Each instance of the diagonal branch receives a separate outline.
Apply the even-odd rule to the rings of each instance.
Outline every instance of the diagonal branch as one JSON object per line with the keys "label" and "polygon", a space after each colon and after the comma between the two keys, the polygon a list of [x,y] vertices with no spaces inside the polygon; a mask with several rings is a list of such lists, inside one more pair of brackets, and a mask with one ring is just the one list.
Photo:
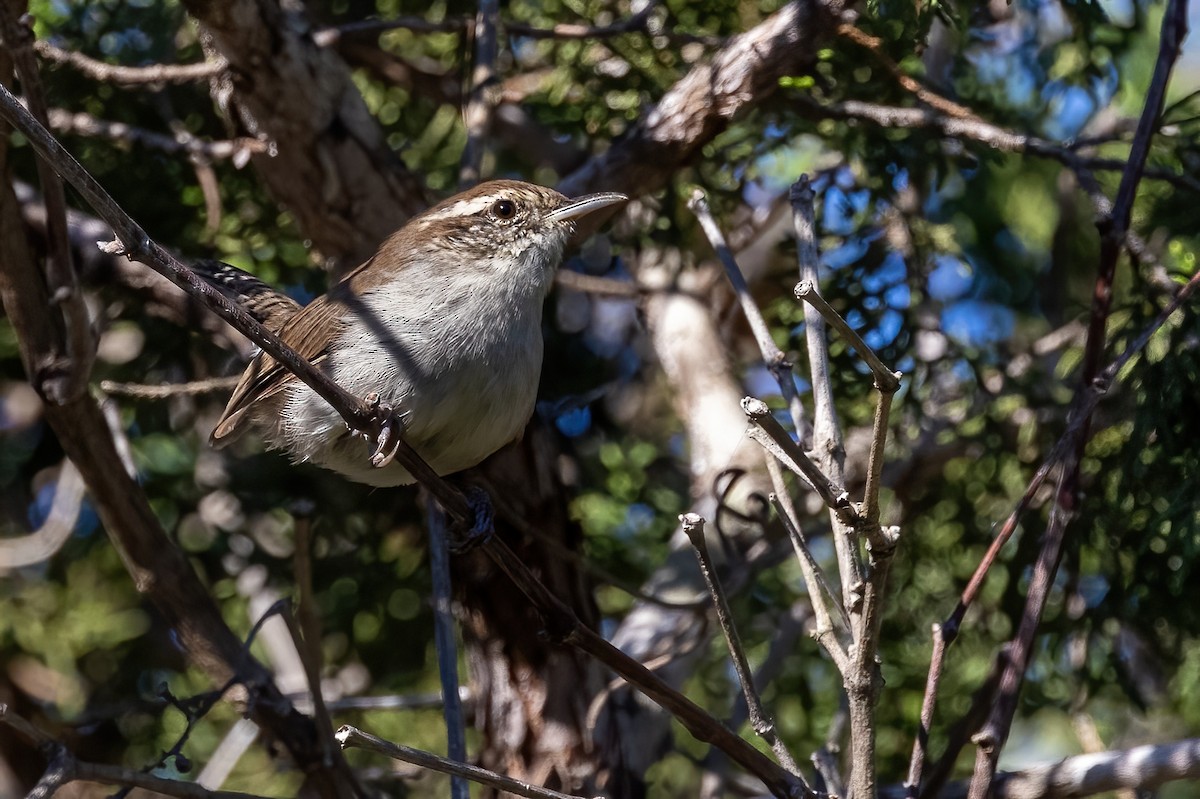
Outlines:
{"label": "diagonal branch", "polygon": [[135,67],[111,64],[88,57],[80,53],[61,49],[44,40],[34,43],[34,49],[41,58],[57,64],[67,65],[94,80],[119,86],[131,87],[138,86],[153,88],[167,84],[196,82],[214,77],[228,67],[222,58],[191,64],[161,64]]}

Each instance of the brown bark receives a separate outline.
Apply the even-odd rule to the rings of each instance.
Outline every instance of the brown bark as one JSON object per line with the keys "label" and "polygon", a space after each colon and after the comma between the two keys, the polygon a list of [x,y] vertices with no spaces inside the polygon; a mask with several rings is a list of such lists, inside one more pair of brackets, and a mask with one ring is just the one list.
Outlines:
{"label": "brown bark", "polygon": [[294,214],[299,227],[338,274],[357,265],[372,255],[379,242],[414,214],[431,203],[421,181],[406,169],[391,148],[351,79],[349,69],[333,50],[320,48],[312,41],[308,21],[299,10],[287,10],[271,0],[186,0],[185,7],[202,25],[207,46],[228,61],[228,72],[214,80],[213,96],[240,130],[273,143],[276,153],[255,154],[251,159],[273,195]]}
{"label": "brown bark", "polygon": [[[479,765],[541,786],[581,795],[596,794],[598,769],[586,720],[590,702],[604,686],[605,678],[596,663],[576,649],[550,644],[543,633],[544,622],[523,596],[482,552],[456,560],[455,584],[464,607],[463,630],[472,685],[477,695],[475,724],[484,733]],[[498,534],[503,536],[553,594],[572,608],[582,622],[595,630],[598,619],[590,582],[561,550],[578,551],[581,531],[567,516],[567,492],[554,468],[558,450],[551,431],[534,423],[521,443],[494,456],[479,470],[498,508]]]}

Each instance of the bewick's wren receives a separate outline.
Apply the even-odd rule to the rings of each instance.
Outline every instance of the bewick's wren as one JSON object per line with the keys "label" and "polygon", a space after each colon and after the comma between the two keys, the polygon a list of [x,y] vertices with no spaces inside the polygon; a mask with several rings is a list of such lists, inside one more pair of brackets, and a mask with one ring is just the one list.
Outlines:
{"label": "bewick's wren", "polygon": [[[411,220],[382,244],[377,254],[312,303],[294,312],[268,295],[266,326],[276,328],[282,340],[354,395],[375,397],[392,408],[403,423],[405,440],[441,475],[469,468],[520,436],[532,413],[543,356],[541,308],[577,217],[628,199],[617,193],[593,194],[571,200],[553,190],[517,181],[487,182],[448,199]],[[259,354],[246,369],[210,439],[220,447],[252,427],[270,447],[286,450],[294,460],[311,462],[362,483],[383,487],[413,482],[411,475],[395,461],[376,469],[370,463],[371,445],[349,431],[340,416],[311,389],[266,354]],[[207,276],[244,299],[264,284],[228,267]]]}

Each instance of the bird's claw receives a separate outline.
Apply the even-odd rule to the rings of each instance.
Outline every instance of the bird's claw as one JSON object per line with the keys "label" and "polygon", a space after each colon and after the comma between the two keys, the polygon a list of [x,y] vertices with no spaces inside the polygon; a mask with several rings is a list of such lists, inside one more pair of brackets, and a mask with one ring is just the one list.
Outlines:
{"label": "bird's claw", "polygon": [[464,491],[473,514],[474,520],[470,529],[462,531],[460,535],[456,535],[451,543],[451,552],[456,555],[464,554],[485,543],[494,535],[494,508],[487,492],[477,486],[471,486]]}
{"label": "bird's claw", "polygon": [[364,399],[372,407],[374,414],[372,430],[367,437],[374,440],[374,448],[369,460],[374,468],[383,468],[390,464],[395,458],[403,438],[404,428],[402,421],[389,404],[382,402],[380,395],[376,392],[371,392]]}

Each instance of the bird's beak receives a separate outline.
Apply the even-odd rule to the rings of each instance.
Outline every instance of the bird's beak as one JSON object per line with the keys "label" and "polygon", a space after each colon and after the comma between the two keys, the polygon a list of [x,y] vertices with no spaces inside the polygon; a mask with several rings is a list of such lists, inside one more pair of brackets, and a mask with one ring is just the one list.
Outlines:
{"label": "bird's beak", "polygon": [[549,212],[546,216],[547,221],[562,221],[575,219],[602,208],[618,203],[628,201],[628,196],[615,192],[599,192],[569,200],[561,206]]}

